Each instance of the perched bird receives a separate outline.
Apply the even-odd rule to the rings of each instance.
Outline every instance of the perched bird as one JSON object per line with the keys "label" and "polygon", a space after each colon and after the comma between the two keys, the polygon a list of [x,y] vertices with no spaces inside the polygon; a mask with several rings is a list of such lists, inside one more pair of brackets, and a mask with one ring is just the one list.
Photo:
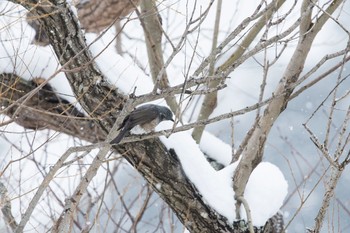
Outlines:
{"label": "perched bird", "polygon": [[169,108],[152,104],[148,104],[139,107],[134,110],[127,116],[126,116],[118,130],[121,130],[116,138],[111,141],[110,144],[118,144],[127,133],[136,126],[140,126],[141,129],[146,133],[152,132],[158,124],[162,121],[166,120],[175,121],[172,119],[173,115]]}

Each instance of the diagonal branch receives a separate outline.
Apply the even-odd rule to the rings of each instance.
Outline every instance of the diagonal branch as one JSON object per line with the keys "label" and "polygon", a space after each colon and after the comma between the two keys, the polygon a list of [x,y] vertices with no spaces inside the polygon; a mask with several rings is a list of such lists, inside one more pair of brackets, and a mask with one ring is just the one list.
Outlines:
{"label": "diagonal branch", "polygon": [[[234,174],[234,190],[237,197],[244,195],[244,191],[250,175],[254,168],[259,164],[262,159],[266,139],[271,128],[279,116],[285,109],[288,103],[288,101],[295,87],[295,83],[297,82],[304,67],[305,61],[315,37],[327,20],[328,16],[324,14],[320,17],[318,21],[313,25],[311,21],[312,9],[312,3],[308,0],[304,0],[302,4],[301,14],[300,33],[299,41],[292,57],[274,93],[275,97],[268,105],[264,112],[263,116],[259,119],[257,127],[254,128],[249,140],[243,152],[243,156]],[[326,11],[328,14],[332,14],[343,1],[333,1]]]}
{"label": "diagonal branch", "polygon": [[27,81],[14,74],[0,74],[0,104],[4,109],[2,112],[9,116],[15,122],[25,128],[32,129],[50,129],[70,135],[81,139],[87,141],[95,143],[105,139],[105,133],[90,117],[84,117],[83,113],[79,112],[74,106],[64,99],[59,97],[47,83],[43,89],[37,90],[33,96],[23,103],[20,100],[28,93],[34,90],[37,86],[34,81]]}
{"label": "diagonal branch", "polygon": [[[224,63],[217,68],[216,67],[215,73],[218,74],[225,71],[236,62],[238,58],[240,58],[249,47],[249,46],[254,40],[266,24],[266,21],[270,19],[274,12],[280,8],[286,0],[276,0],[270,5],[274,6],[270,8],[263,14],[262,14],[260,18],[249,31],[243,40],[238,47]],[[213,112],[216,107],[217,103],[217,92],[213,92],[205,95],[201,108],[198,118],[198,120],[208,119]],[[204,127],[199,127],[194,130],[192,135],[198,143],[200,141],[202,134],[204,130]],[[215,87],[215,86],[219,85],[219,81],[212,81],[207,85],[211,88]]]}
{"label": "diagonal branch", "polygon": [[[66,1],[58,0],[49,1],[53,4],[49,6],[34,5],[36,1],[31,1],[11,0],[31,10],[36,15],[46,17],[38,17],[48,35],[50,43],[58,58],[60,63],[64,68],[66,76],[70,84],[72,89],[83,108],[95,121],[105,134],[109,132],[117,118],[120,112],[124,107],[126,100],[125,96],[119,93],[115,87],[109,84],[94,62],[94,59],[88,49],[76,18]],[[134,143],[126,143],[114,148],[133,166],[138,170],[157,193],[164,199],[177,215],[179,219],[190,231],[199,232],[213,232],[219,229],[222,231],[232,231],[231,225],[226,222],[226,218],[219,215],[203,201],[195,188],[187,178],[183,172],[179,161],[174,153],[170,153],[165,146],[161,143],[159,139],[152,139]],[[91,180],[93,176],[88,179],[86,184],[81,184],[85,188]],[[96,164],[93,169],[98,169],[100,164]],[[161,184],[161,189],[157,188],[157,184]],[[98,158],[103,160],[103,156]]]}
{"label": "diagonal branch", "polygon": [[[166,71],[166,67],[164,64],[162,44],[162,31],[160,17],[154,0],[143,0],[141,3],[141,14],[136,8],[136,13],[138,14],[145,36],[145,43],[147,48],[148,60],[150,64],[150,69],[155,88],[164,89],[169,87],[170,85]],[[174,112],[176,112],[178,105],[174,96],[168,96],[165,98],[167,103]]]}

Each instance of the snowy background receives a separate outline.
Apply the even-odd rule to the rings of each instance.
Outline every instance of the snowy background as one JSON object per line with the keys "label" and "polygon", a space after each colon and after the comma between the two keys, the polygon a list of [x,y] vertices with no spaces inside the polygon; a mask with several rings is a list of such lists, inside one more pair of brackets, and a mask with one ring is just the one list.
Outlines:
{"label": "snowy background", "polygon": [[[252,208],[254,224],[261,225],[281,207],[286,223],[296,215],[288,228],[288,232],[304,232],[306,227],[313,227],[313,220],[320,206],[325,186],[322,182],[315,187],[328,165],[311,142],[307,133],[302,125],[336,85],[336,72],[290,102],[287,109],[278,120],[269,135],[265,150],[264,162],[253,173],[246,190],[246,197]],[[15,217],[19,220],[35,190],[50,167],[69,147],[87,144],[53,131],[39,131],[25,130],[14,123],[1,128],[0,147],[0,166],[2,174],[1,181],[7,185]],[[200,148],[191,140],[190,132],[182,132],[162,139],[166,146],[174,148],[180,157],[184,170],[211,206],[230,220],[234,220],[234,207],[233,191],[230,185],[231,176],[236,164],[229,165],[231,153],[231,131],[230,120],[226,120],[206,126],[209,133],[204,135]],[[42,77],[49,78],[60,68],[50,46],[40,47],[31,44],[34,32],[25,21],[25,9],[5,1],[0,1],[0,72],[14,72],[24,78]],[[104,50],[115,35],[113,28],[91,46],[92,53],[96,55],[105,50],[96,60],[103,73],[123,92],[131,93],[137,85],[136,94],[142,94],[151,91],[153,87],[148,68],[146,49],[143,40],[143,32],[138,20],[132,20],[125,25],[123,40],[123,49],[138,59],[137,61],[127,55],[120,57],[115,51],[114,43]],[[218,106],[211,117],[257,103],[263,71],[257,61],[263,61],[263,54],[259,54],[241,65],[230,76],[227,88],[219,92]],[[52,223],[51,218],[56,218],[62,207],[63,197],[69,196],[85,170],[84,164],[89,164],[94,156],[93,152],[81,159],[77,165],[73,164],[62,169],[40,203],[26,229],[30,232],[40,232],[45,222]],[[197,33],[190,34],[183,49],[175,58],[167,70],[171,85],[182,83],[187,72],[191,74],[209,53],[215,14],[215,3],[201,29],[195,56],[191,62],[194,45],[197,39]],[[317,63],[324,55],[344,48],[348,37],[335,23],[327,23],[315,41],[305,67],[305,71]],[[163,1],[158,5],[164,28],[175,44],[183,33],[186,20],[186,3],[191,8],[193,3],[184,1]],[[246,1],[223,1],[223,8],[219,38],[219,42],[246,17],[253,12],[256,5]],[[137,197],[145,187],[145,182],[127,163],[122,163],[113,175],[128,203],[134,200],[141,202]],[[337,188],[335,201],[330,208],[339,226],[334,226],[337,231],[349,231],[350,225],[344,224],[350,217],[347,213],[350,204],[348,198],[350,192],[348,184],[350,177],[345,170],[344,176]],[[269,70],[266,93],[270,95],[281,76],[294,50],[296,42],[291,42],[279,62]],[[254,120],[255,112],[235,118],[235,146],[239,145]],[[72,102],[76,101],[62,72],[49,81],[63,97]],[[154,195],[142,232],[154,229],[152,222],[163,208],[159,198]],[[90,186],[90,192],[95,193],[96,203],[104,186],[109,167],[104,164]],[[327,116],[319,110],[310,123],[310,127],[317,133],[321,134],[325,131]],[[105,192],[102,199],[105,205],[115,205],[115,214],[122,216],[119,194]],[[218,172],[211,168],[202,155],[201,150],[218,158],[227,167]],[[198,113],[201,99],[191,103],[185,114],[188,121],[192,121]],[[339,14],[339,20],[349,28],[348,1],[342,10],[347,13]],[[108,216],[102,213],[98,229],[110,229]],[[182,232],[183,228],[177,219],[169,216],[168,221],[173,224],[175,232]],[[350,101],[345,101],[339,110],[340,112],[334,120],[341,122],[343,118],[341,112],[347,109]],[[170,44],[164,42],[164,60],[171,54]],[[299,16],[295,14],[284,23],[285,29]],[[97,34],[87,34],[86,39],[88,44],[96,38]],[[345,92],[350,86],[348,78],[339,92]],[[163,129],[172,126],[164,121],[157,129]],[[272,47],[268,52],[268,57],[274,59],[275,51]],[[98,210],[91,207],[91,214],[85,218],[93,217]],[[328,111],[330,102],[326,101],[322,110]],[[281,14],[288,9],[288,4],[280,9]],[[298,210],[303,200],[307,200],[299,213]],[[13,163],[9,163],[24,156],[27,158]],[[200,1],[199,5],[207,6],[207,1]],[[165,104],[165,100],[158,100],[156,104]],[[6,228],[0,223],[1,229],[6,232]],[[329,228],[325,225],[324,232],[328,232]],[[330,66],[340,60],[329,62]],[[350,69],[346,64],[345,72]],[[2,120],[9,120],[2,115]],[[279,32],[284,28],[276,28]],[[46,145],[47,139],[52,141]],[[119,156],[111,155],[114,159]]]}

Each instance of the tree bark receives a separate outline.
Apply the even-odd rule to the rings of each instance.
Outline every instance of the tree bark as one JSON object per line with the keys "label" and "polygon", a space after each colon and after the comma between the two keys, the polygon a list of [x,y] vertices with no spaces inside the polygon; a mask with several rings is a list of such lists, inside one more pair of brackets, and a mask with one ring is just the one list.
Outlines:
{"label": "tree bark", "polygon": [[[3,108],[3,113],[10,117],[13,121],[27,129],[33,129],[37,130],[42,129],[50,129],[67,134],[92,143],[96,143],[105,139],[106,133],[90,118],[86,117],[73,106],[65,100],[58,97],[54,92],[54,90],[49,91],[47,90],[48,84],[39,89],[34,81],[27,81],[14,74],[0,74],[0,104]],[[32,97],[26,100],[27,93],[34,93]]]}
{"label": "tree bark", "polygon": [[[162,90],[170,87],[165,65],[164,64],[162,44],[161,45],[163,32],[162,30],[161,19],[159,13],[155,4],[155,1],[151,0],[143,0],[141,3],[141,15],[139,15],[140,20],[144,31],[145,37],[145,42],[147,50],[148,60],[150,65],[150,69],[153,81],[156,87]],[[178,110],[178,105],[174,96],[169,96],[165,98],[167,103],[174,113]]]}
{"label": "tree bark", "polygon": [[[21,1],[11,0],[14,2],[20,4],[39,16],[40,21],[47,33],[51,44],[56,54],[70,84],[72,89],[83,108],[97,124],[106,135],[112,127],[127,98],[123,95],[119,93],[115,87],[109,84],[94,62],[91,54],[88,49],[76,18],[65,1],[55,0],[50,1],[51,5],[35,5],[35,1]],[[185,227],[192,232],[234,232],[231,224],[227,222],[226,218],[218,214],[214,210],[204,203],[193,184],[189,181],[181,169],[181,165],[174,151],[171,154],[160,141],[159,139],[143,140],[136,143],[127,143],[113,147],[117,151],[138,170],[153,188],[166,202],[171,207]],[[161,184],[161,188],[157,189],[155,184]]]}

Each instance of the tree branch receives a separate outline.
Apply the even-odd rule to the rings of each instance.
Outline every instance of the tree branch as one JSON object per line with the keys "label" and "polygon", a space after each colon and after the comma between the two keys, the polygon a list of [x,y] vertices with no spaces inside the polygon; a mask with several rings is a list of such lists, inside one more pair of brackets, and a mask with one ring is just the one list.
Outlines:
{"label": "tree branch", "polygon": [[[13,121],[27,129],[51,129],[60,132],[94,143],[104,140],[106,133],[95,123],[93,119],[86,117],[67,101],[57,95],[51,87],[47,84],[41,89],[37,89],[37,83],[33,80],[29,82],[14,74],[5,74],[0,74],[0,105],[5,109],[1,112],[9,116]],[[23,103],[22,99],[29,93],[33,91],[36,93],[33,96]]]}
{"label": "tree branch", "polygon": [[[237,59],[241,57],[245,51],[249,48],[249,46],[254,40],[258,34],[266,24],[266,21],[270,19],[272,15],[276,10],[282,6],[285,0],[278,0],[274,2],[274,7],[270,8],[265,13],[261,15],[259,20],[254,25],[237,48],[227,60],[215,70],[216,75],[222,73],[220,72],[225,72],[231,66],[235,63]],[[213,92],[205,95],[198,118],[198,120],[208,119],[216,107],[217,103],[217,92]],[[199,127],[194,130],[192,135],[198,143],[204,130],[204,127]],[[219,83],[219,81],[213,81],[207,84],[211,88],[216,87]]]}
{"label": "tree branch", "polygon": [[[117,89],[108,83],[106,79],[101,73],[93,60],[94,59],[88,49],[76,18],[65,1],[57,0],[52,0],[50,6],[45,6],[37,5],[33,10],[32,6],[35,5],[35,1],[29,1],[11,0],[14,2],[22,5],[39,16],[45,16],[39,18],[47,33],[51,44],[58,58],[60,63],[64,68],[66,76],[77,98],[84,109],[97,123],[106,135],[110,131],[124,106],[126,99],[122,94],[118,93]],[[219,215],[203,201],[195,188],[182,171],[181,165],[175,154],[168,151],[159,139],[143,140],[137,143],[126,143],[122,145],[114,147],[126,160],[138,170],[152,187],[168,204],[171,207],[185,227],[194,232],[232,231],[231,224],[227,222],[225,217]],[[98,169],[100,164],[93,164],[93,169]],[[81,185],[86,186],[93,177],[89,176],[87,183]],[[99,160],[103,160],[104,156],[99,156]],[[160,190],[158,184],[162,184]],[[74,73],[69,71],[74,69]]]}
{"label": "tree branch", "polygon": [[[244,195],[244,191],[252,170],[260,163],[263,155],[265,142],[269,132],[277,118],[285,109],[288,103],[288,101],[295,87],[295,85],[303,69],[306,58],[310,50],[313,40],[324,24],[326,20],[319,21],[314,24],[319,26],[310,29],[312,26],[310,19],[312,6],[310,0],[305,0],[302,5],[301,13],[300,34],[298,44],[281,80],[274,93],[277,96],[271,100],[264,112],[263,116],[259,119],[257,127],[254,128],[249,140],[243,151],[243,156],[234,174],[234,190],[237,197]],[[330,6],[332,10],[326,12],[331,14],[339,5],[341,1],[335,1]]]}
{"label": "tree branch", "polygon": [[[165,68],[163,56],[162,41],[162,31],[159,13],[155,4],[155,1],[151,0],[143,0],[141,3],[141,14],[136,10],[139,16],[143,30],[144,30],[146,46],[147,48],[148,60],[150,64],[150,68],[154,84],[155,84],[155,89],[159,88],[164,89],[169,88],[170,85]],[[174,96],[167,96],[165,99],[170,108],[175,112],[177,111],[178,105]]]}

